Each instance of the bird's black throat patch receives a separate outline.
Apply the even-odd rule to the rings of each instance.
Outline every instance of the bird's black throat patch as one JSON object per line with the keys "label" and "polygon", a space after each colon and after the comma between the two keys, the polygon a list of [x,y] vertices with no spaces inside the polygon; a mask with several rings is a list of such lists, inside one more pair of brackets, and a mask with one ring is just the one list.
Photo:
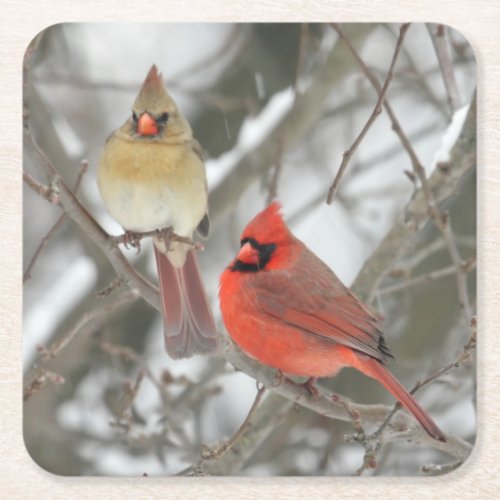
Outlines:
{"label": "bird's black throat patch", "polygon": [[240,241],[240,246],[249,243],[258,253],[258,263],[254,264],[246,263],[239,260],[236,260],[230,268],[231,271],[250,272],[257,272],[265,269],[276,249],[276,243],[259,244],[254,238],[245,238]]}

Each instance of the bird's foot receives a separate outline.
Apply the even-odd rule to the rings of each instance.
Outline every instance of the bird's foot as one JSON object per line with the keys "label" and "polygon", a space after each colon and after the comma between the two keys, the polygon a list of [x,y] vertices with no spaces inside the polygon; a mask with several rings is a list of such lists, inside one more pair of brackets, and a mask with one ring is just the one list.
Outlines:
{"label": "bird's foot", "polygon": [[193,249],[197,251],[203,251],[205,249],[204,245],[200,242],[193,242]]}
{"label": "bird's foot", "polygon": [[125,231],[124,235],[123,236],[123,242],[124,246],[128,249],[130,245],[131,246],[137,248],[137,253],[139,253],[141,249],[141,243],[139,234],[131,231]]}
{"label": "bird's foot", "polygon": [[170,243],[171,243],[174,232],[172,227],[166,227],[168,228],[159,229],[157,230],[158,234],[158,239],[164,242],[165,247],[167,252],[168,251],[170,250]]}
{"label": "bird's foot", "polygon": [[276,381],[271,384],[272,387],[278,387],[281,385],[282,385],[286,378],[284,374],[281,370],[278,369],[276,373]]}
{"label": "bird's foot", "polygon": [[313,399],[317,399],[319,397],[320,393],[319,389],[315,386],[315,381],[316,383],[317,378],[313,377],[310,377],[307,381],[301,384],[300,384],[303,388],[307,390]]}

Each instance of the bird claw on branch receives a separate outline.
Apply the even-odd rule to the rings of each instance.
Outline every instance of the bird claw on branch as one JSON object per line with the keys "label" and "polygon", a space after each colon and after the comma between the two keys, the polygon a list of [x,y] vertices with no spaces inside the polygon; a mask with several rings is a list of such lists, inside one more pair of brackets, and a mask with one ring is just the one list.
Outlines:
{"label": "bird claw on branch", "polygon": [[316,387],[315,383],[317,379],[318,378],[312,377],[311,376],[308,380],[301,384],[299,385],[308,391],[314,401],[320,397],[320,392],[318,388]]}
{"label": "bird claw on branch", "polygon": [[128,247],[130,246],[136,248],[137,248],[137,254],[139,254],[141,249],[141,237],[139,233],[135,233],[131,231],[126,231],[123,235],[123,243],[126,249],[130,248]]}
{"label": "bird claw on branch", "polygon": [[166,227],[168,228],[157,229],[145,232],[136,232],[128,231],[118,236],[112,237],[112,238],[116,245],[123,244],[127,249],[131,246],[137,248],[139,254],[141,247],[141,239],[148,237],[155,237],[163,241],[168,245],[171,241],[176,241],[190,246],[196,250],[204,250],[203,244],[196,242],[190,238],[173,233],[173,227]]}

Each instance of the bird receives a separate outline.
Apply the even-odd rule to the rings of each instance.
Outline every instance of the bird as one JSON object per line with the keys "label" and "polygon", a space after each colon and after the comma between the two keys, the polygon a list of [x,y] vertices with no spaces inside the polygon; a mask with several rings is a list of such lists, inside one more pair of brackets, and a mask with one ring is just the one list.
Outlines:
{"label": "bird", "polygon": [[[104,204],[110,214],[125,230],[126,241],[139,245],[137,234],[157,231],[153,239],[163,313],[166,352],[174,359],[186,358],[194,354],[205,354],[218,349],[218,333],[201,276],[195,248],[189,242],[195,232],[206,238],[209,230],[207,182],[201,145],[193,137],[191,127],[168,92],[157,67],[153,65],[149,71],[132,106],[132,111],[125,123],[111,134],[106,141],[97,169],[97,183]],[[173,235],[182,237],[177,239]]]}
{"label": "bird", "polygon": [[380,321],[371,311],[335,274],[328,266],[291,233],[282,216],[280,202],[274,201],[250,221],[241,234],[239,252],[220,276],[219,293],[220,308],[224,324],[232,340],[247,354],[263,364],[277,369],[281,375],[286,374],[309,377],[305,385],[312,392],[317,390],[314,383],[317,378],[332,377],[345,367],[352,367],[382,384],[406,409],[410,411],[428,434],[434,439],[445,442],[446,437],[432,419],[388,369],[385,364],[392,355],[384,339]]}

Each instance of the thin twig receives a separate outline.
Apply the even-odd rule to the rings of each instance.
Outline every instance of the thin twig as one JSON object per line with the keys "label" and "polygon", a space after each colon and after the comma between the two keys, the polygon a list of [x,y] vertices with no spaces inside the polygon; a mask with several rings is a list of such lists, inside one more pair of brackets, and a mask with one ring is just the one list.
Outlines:
{"label": "thin twig", "polygon": [[356,470],[355,475],[360,476],[367,469],[372,468],[376,468],[376,463],[375,459],[379,444],[377,442],[374,447],[370,439],[364,430],[360,413],[352,407],[351,403],[342,399],[339,395],[333,393],[332,399],[335,403],[341,405],[349,416],[356,434],[345,437],[345,441],[349,443],[354,442],[360,443],[365,449],[362,465]]}
{"label": "thin twig", "polygon": [[[394,112],[388,101],[385,98],[383,105],[387,112],[391,121],[393,130],[398,136],[403,146],[410,157],[413,168],[421,174],[422,170],[425,176],[425,171],[418,158],[409,140],[396,117]],[[377,92],[379,96],[379,101],[382,93],[383,89],[376,77],[361,58],[349,39],[340,28],[338,24],[332,23],[331,25],[345,44],[365,75]],[[427,184],[421,184],[427,200],[432,200],[432,195]],[[430,209],[435,212],[437,208],[431,205]]]}
{"label": "thin twig", "polygon": [[[284,149],[287,150],[299,142],[323,114],[326,100],[331,93],[332,87],[346,76],[354,66],[353,62],[337,44],[329,51],[324,61],[311,72],[309,85],[304,91],[299,93],[297,99],[272,130],[264,137],[262,142],[243,155],[235,164],[232,170],[209,194],[209,203],[211,219],[211,228],[216,229],[219,223],[223,222],[223,215],[227,214],[250,184],[262,177],[263,173],[273,166],[276,153],[276,141],[283,133],[284,137]],[[355,44],[361,43],[374,29],[376,25],[366,23],[347,28],[352,35]]]}
{"label": "thin twig", "polygon": [[[66,212],[63,212],[51,228],[47,233],[41,240],[26,270],[23,275],[23,283],[31,278],[31,272],[39,256],[44,248],[47,244],[50,239],[57,231],[61,227],[63,223],[66,218]],[[88,167],[88,163],[86,160],[82,160],[77,178],[73,192],[77,194],[83,175],[87,171]]]}
{"label": "thin twig", "polygon": [[24,140],[25,154],[30,157],[37,168],[48,177],[53,179],[59,191],[59,203],[73,221],[74,220],[106,256],[119,276],[127,282],[129,286],[138,290],[143,298],[159,311],[160,309],[159,290],[133,268],[115,243],[113,237],[108,235],[81,204],[64,182],[54,166],[34,141],[30,132],[24,129]]}
{"label": "thin twig", "polygon": [[450,255],[456,269],[456,274],[457,288],[459,299],[459,305],[463,312],[467,323],[471,322],[472,315],[472,311],[469,299],[469,296],[467,284],[467,279],[464,268],[465,264],[461,257],[456,240],[455,236],[452,230],[448,214],[445,211],[444,216],[445,222],[443,227],[439,227],[447,244]]}
{"label": "thin twig", "polygon": [[[384,106],[390,118],[394,132],[398,135],[403,146],[407,152],[410,158],[415,176],[419,179],[431,218],[437,228],[438,228],[446,242],[451,259],[456,269],[456,276],[460,307],[463,311],[467,323],[469,323],[472,315],[467,287],[466,276],[462,270],[463,264],[450,224],[449,218],[446,213],[441,213],[437,205],[436,199],[432,191],[423,166],[415,152],[407,136],[404,132],[391,107],[387,100],[384,100]],[[336,23],[331,25],[337,32],[348,48],[360,66],[363,72],[381,97],[383,90],[376,78],[361,58],[347,37],[342,31]]]}
{"label": "thin twig", "polygon": [[245,419],[240,427],[232,437],[222,445],[214,449],[209,449],[208,447],[204,447],[202,454],[202,459],[215,459],[226,453],[228,451],[240,440],[249,426],[251,425],[252,419],[258,407],[266,389],[265,386],[261,386],[258,390],[256,397]]}
{"label": "thin twig", "polygon": [[57,190],[55,182],[51,182],[50,186],[47,186],[39,182],[35,179],[27,172],[23,172],[23,181],[38,195],[46,200],[50,203],[55,205],[59,205],[59,199]]}
{"label": "thin twig", "polygon": [[[393,293],[422,283],[427,283],[431,281],[455,274],[457,271],[455,264],[439,270],[434,271],[406,280],[403,282],[388,286],[381,289],[377,292],[381,295]],[[472,258],[463,263],[461,272],[466,273],[476,268],[476,258]]]}
{"label": "thin twig", "polygon": [[[397,275],[407,274],[412,269],[416,267],[421,263],[432,255],[443,249],[446,249],[446,242],[441,238],[435,238],[420,249],[405,258],[401,268],[395,268],[390,272],[391,276],[399,277]],[[460,236],[456,238],[459,245],[472,249],[476,249],[476,241],[474,237],[464,236]],[[466,262],[472,262],[473,256]]]}
{"label": "thin twig", "polygon": [[60,385],[65,383],[65,379],[62,375],[43,369],[41,369],[36,377],[24,386],[23,391],[23,401],[28,400],[34,394],[44,387],[49,383],[56,385]]}
{"label": "thin twig", "polygon": [[[370,116],[359,134],[349,149],[344,152],[342,161],[332,185],[329,190],[327,198],[327,204],[331,204],[343,174],[351,158],[358,147],[382,110],[382,106],[390,84],[394,76],[394,68],[397,60],[406,34],[411,24],[407,23],[401,26],[399,35],[387,76],[381,89],[375,106]],[[332,27],[340,34],[337,23],[331,23]]]}
{"label": "thin twig", "polygon": [[[450,117],[450,114],[446,106],[436,95],[433,89],[429,84],[427,76],[428,77],[433,75],[428,72],[433,70],[437,72],[439,69],[436,70],[432,69],[428,71],[421,71],[409,50],[405,47],[403,47],[401,57],[407,63],[407,67],[401,69],[398,77],[398,81],[406,86],[407,89],[411,89],[413,86],[417,86],[422,92],[425,97],[442,115],[448,121]],[[390,25],[384,23],[383,28],[390,34],[392,38],[396,39],[396,34]]]}
{"label": "thin twig", "polygon": [[[451,363],[433,373],[424,379],[418,381],[410,391],[410,394],[414,394],[421,389],[437,379],[448,373],[454,369],[460,367],[464,362],[470,358],[470,351],[476,348],[477,328],[476,318],[474,316],[471,320],[471,325],[472,333],[468,340],[455,359]],[[394,415],[401,407],[401,403],[397,402],[382,424],[373,435],[376,436],[380,436],[385,427],[386,427]]]}
{"label": "thin twig", "polygon": [[293,401],[271,394],[264,399],[257,409],[252,420],[252,425],[248,426],[238,444],[229,449],[228,452],[214,459],[206,459],[200,458],[197,463],[179,472],[177,475],[195,476],[212,475],[220,475],[227,476],[240,470],[243,466],[265,441],[273,431],[281,426],[290,412],[294,405]]}
{"label": "thin twig", "polygon": [[121,402],[121,408],[119,409],[115,424],[116,425],[123,424],[122,420],[126,418],[126,423],[129,429],[130,428],[131,422],[131,409],[134,401],[138,393],[143,380],[146,374],[146,370],[140,369],[137,374],[136,378],[133,384],[130,381],[126,381],[124,385],[124,391],[123,398]]}
{"label": "thin twig", "polygon": [[447,94],[449,104],[452,114],[461,107],[461,100],[453,68],[453,65],[448,51],[448,47],[445,35],[445,29],[444,25],[440,24],[437,25],[427,24],[427,28],[431,37],[439,64],[441,71],[443,80]]}
{"label": "thin twig", "polygon": [[40,359],[29,371],[25,378],[26,382],[23,391],[23,396],[24,400],[29,399],[36,392],[45,385],[47,381],[54,381],[53,378],[48,377],[45,365],[49,360],[53,360],[64,349],[82,332],[88,332],[93,330],[99,326],[106,318],[113,314],[124,305],[132,301],[137,299],[139,295],[136,290],[129,289],[103,305],[83,314],[70,330],[48,348],[39,347]]}

